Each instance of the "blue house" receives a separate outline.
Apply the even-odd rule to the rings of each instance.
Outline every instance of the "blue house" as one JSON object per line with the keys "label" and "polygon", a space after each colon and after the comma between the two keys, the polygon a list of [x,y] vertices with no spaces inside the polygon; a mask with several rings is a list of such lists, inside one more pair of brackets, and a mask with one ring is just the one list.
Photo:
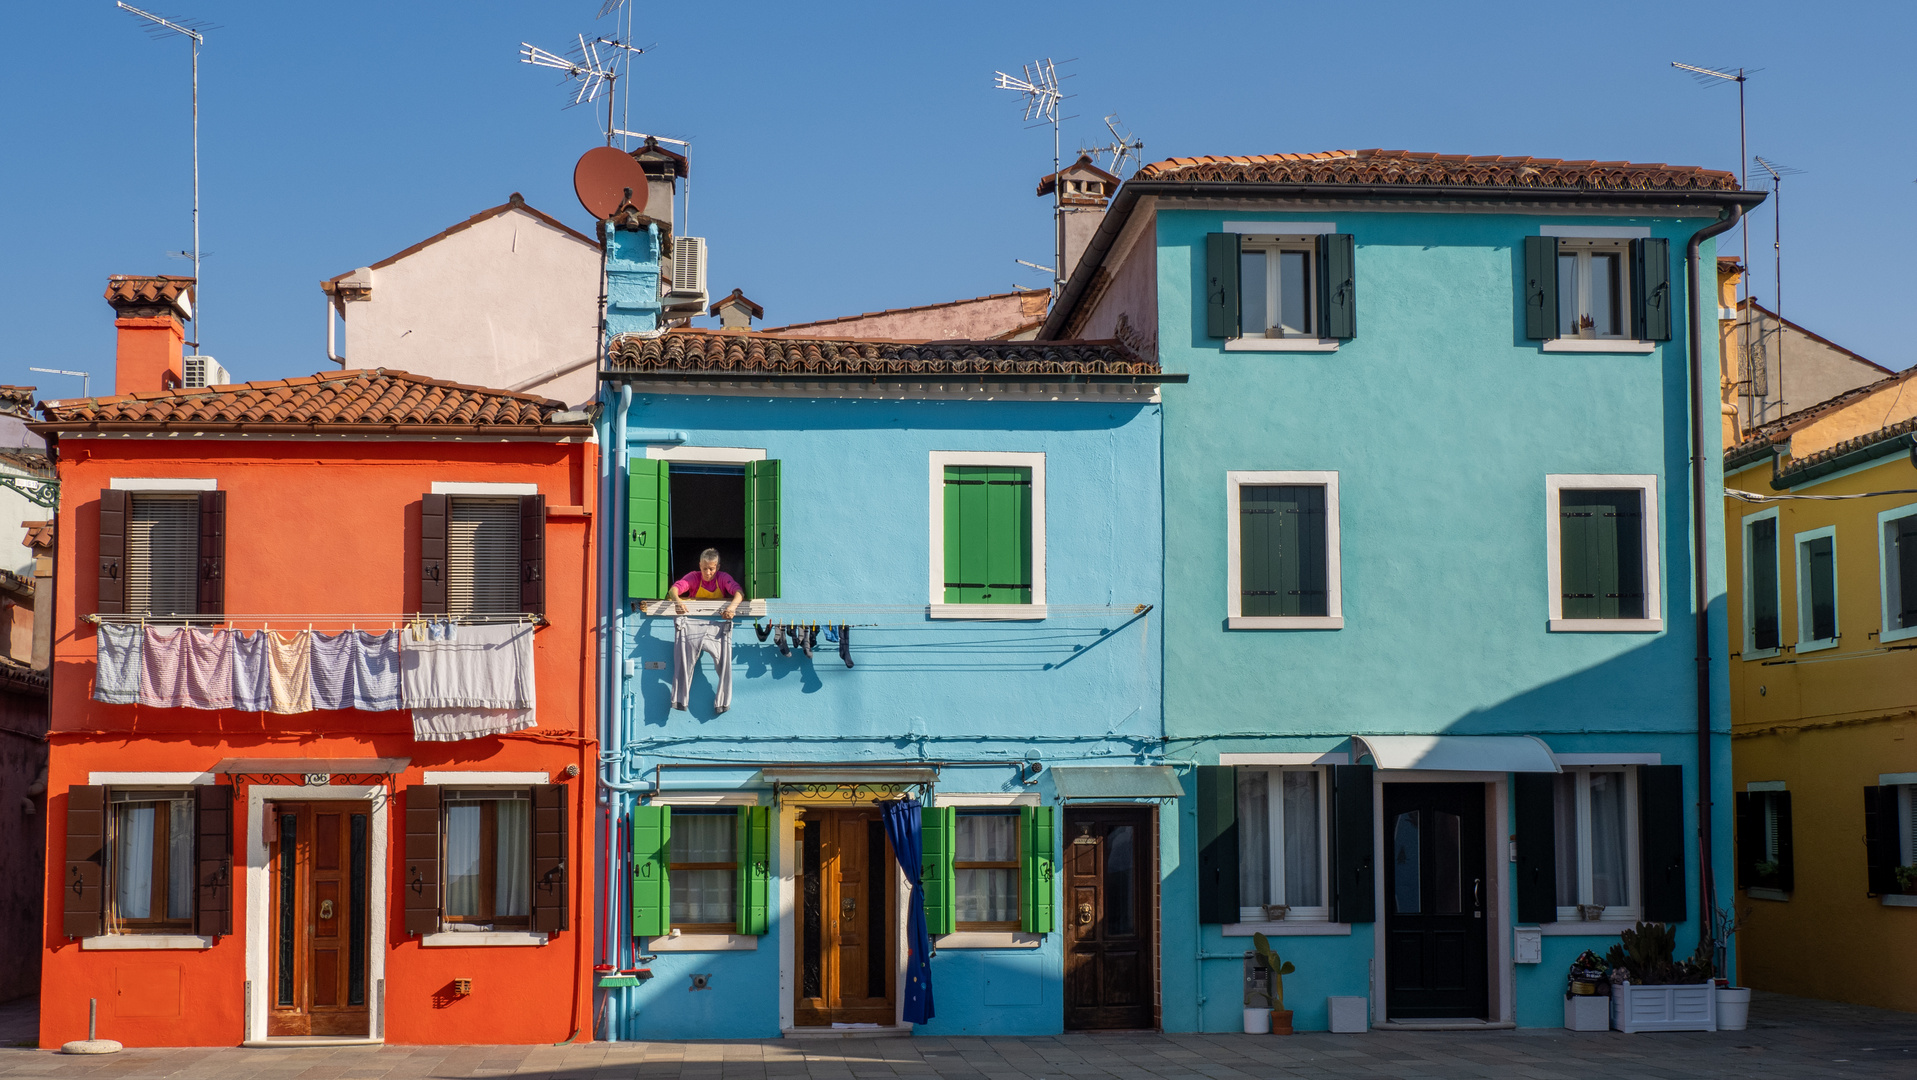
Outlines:
{"label": "blue house", "polygon": [[[608,357],[601,374],[601,499],[612,555],[603,569],[603,788],[603,1038],[750,1038],[843,1025],[900,1027],[929,974],[932,1016],[916,1030],[930,1034],[1043,1034],[1078,1025],[1155,1025],[1157,815],[1184,789],[1163,764],[1159,638],[1161,413],[1158,364],[1114,342],[881,342],[787,338],[745,330],[658,329],[659,260],[672,239],[663,224],[628,212],[609,223]],[[663,600],[711,549],[748,598],[728,624],[721,599]],[[936,955],[921,969],[909,915],[916,878]],[[884,807],[905,797],[918,802],[918,832],[895,832]],[[902,870],[895,847],[923,847]]]}
{"label": "blue house", "polygon": [[1368,152],[1177,159],[1146,167],[1121,188],[1039,338],[1122,338],[1191,380],[1167,400],[1164,423],[1165,733],[1188,794],[1159,842],[1165,1030],[1236,1031],[1242,1022],[1249,936],[1261,931],[1297,970],[1284,983],[1299,1028],[1325,1029],[1331,998],[1355,999],[1373,1025],[1559,1025],[1567,966],[1585,948],[1601,953],[1639,918],[1678,924],[1682,959],[1732,898],[1728,741],[1720,522],[1700,510],[1721,488],[1717,440],[1713,237],[1760,199],[1726,173],[1684,167]]}

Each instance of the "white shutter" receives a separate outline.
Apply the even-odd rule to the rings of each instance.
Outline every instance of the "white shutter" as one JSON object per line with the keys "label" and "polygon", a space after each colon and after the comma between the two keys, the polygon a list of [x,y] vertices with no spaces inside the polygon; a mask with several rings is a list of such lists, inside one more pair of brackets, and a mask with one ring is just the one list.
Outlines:
{"label": "white shutter", "polygon": [[198,494],[135,494],[131,495],[131,519],[127,525],[126,614],[160,616],[196,614],[199,517]]}
{"label": "white shutter", "polygon": [[447,578],[448,612],[454,614],[479,613],[515,613],[521,610],[520,587],[520,506],[517,498],[453,498],[449,500]]}

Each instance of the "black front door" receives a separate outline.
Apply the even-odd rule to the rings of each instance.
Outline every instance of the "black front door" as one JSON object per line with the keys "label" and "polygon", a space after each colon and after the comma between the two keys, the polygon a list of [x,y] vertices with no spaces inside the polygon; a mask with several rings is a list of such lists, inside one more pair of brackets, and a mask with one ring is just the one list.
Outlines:
{"label": "black front door", "polygon": [[1485,790],[1482,784],[1448,783],[1391,783],[1383,785],[1386,924],[1387,1010],[1390,1019],[1483,1018],[1488,1010],[1488,937],[1485,899],[1489,885],[1485,855]]}

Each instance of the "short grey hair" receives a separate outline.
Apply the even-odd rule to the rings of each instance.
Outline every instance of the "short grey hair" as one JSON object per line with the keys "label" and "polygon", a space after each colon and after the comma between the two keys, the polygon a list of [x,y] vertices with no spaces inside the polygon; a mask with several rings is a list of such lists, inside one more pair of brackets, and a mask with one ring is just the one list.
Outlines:
{"label": "short grey hair", "polygon": [[702,565],[708,562],[714,563],[718,563],[722,560],[719,551],[715,548],[707,548],[699,555],[699,563]]}

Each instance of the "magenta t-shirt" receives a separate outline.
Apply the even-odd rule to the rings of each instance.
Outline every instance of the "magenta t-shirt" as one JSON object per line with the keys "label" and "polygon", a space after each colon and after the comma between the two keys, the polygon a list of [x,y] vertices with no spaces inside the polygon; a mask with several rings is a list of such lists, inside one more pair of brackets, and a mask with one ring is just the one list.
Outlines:
{"label": "magenta t-shirt", "polygon": [[703,581],[700,572],[695,570],[675,582],[674,587],[682,598],[703,600],[724,598],[742,593],[741,587],[731,576],[722,571],[715,572],[711,581]]}

